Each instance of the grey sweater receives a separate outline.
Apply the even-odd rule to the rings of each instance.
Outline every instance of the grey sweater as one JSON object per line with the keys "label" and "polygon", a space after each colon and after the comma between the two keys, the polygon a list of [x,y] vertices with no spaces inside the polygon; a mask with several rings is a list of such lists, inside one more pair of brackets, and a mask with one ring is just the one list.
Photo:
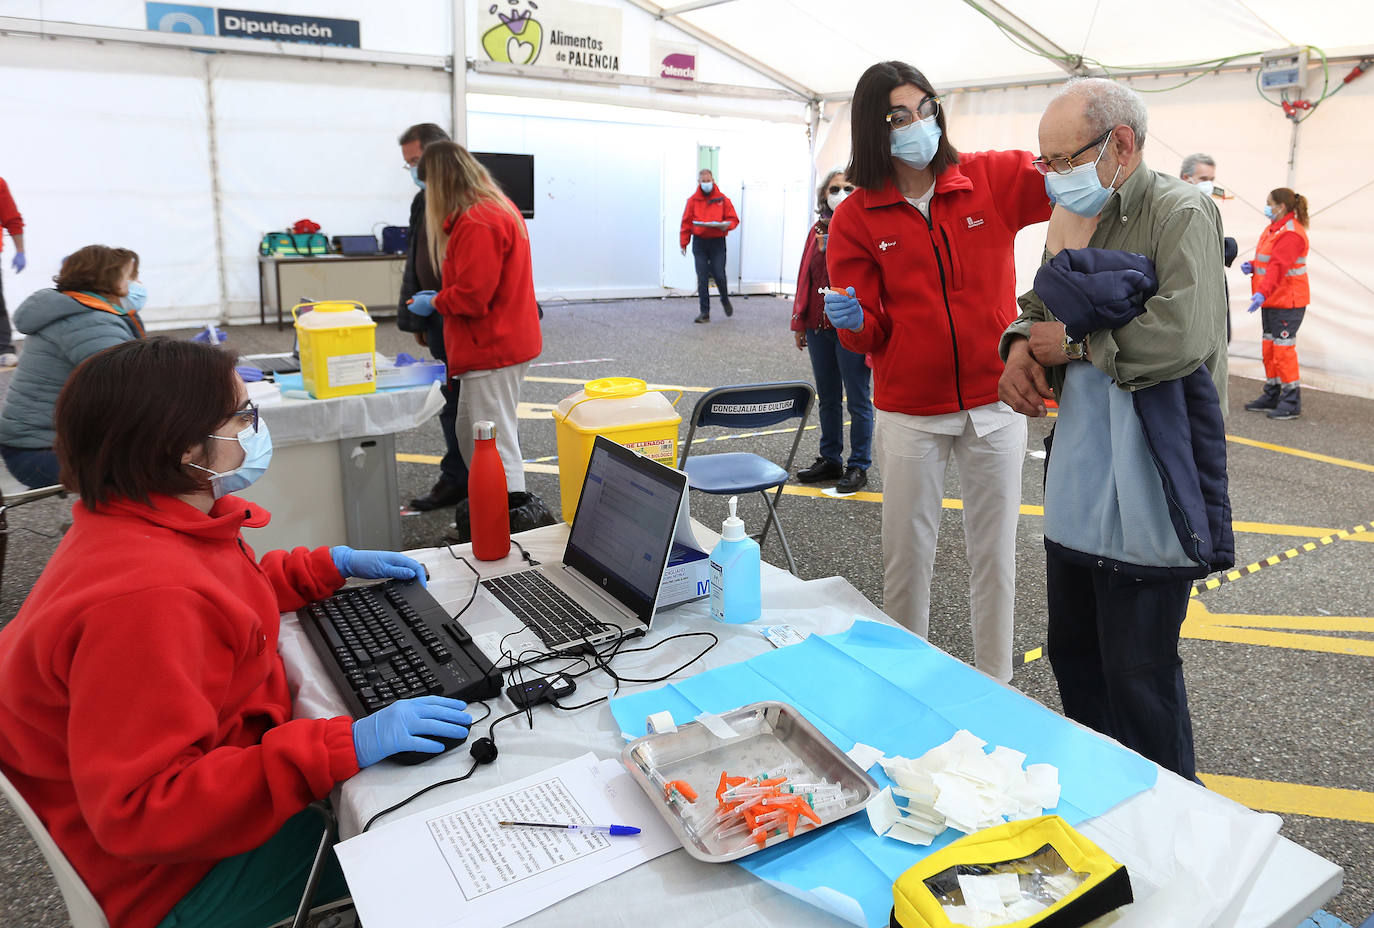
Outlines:
{"label": "grey sweater", "polygon": [[31,294],[13,313],[13,326],[27,337],[0,416],[0,444],[18,448],[39,449],[52,447],[55,435],[53,420],[57,397],[71,372],[79,363],[96,352],[137,337],[129,322],[122,316],[89,308],[54,289],[43,289]]}

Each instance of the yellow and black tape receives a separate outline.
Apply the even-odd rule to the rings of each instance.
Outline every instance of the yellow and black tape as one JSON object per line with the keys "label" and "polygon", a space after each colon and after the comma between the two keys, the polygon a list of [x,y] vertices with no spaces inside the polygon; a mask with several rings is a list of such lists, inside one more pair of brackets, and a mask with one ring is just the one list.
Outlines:
{"label": "yellow and black tape", "polygon": [[1200,584],[1195,584],[1189,595],[1195,597],[1206,591],[1215,590],[1225,583],[1234,581],[1295,558],[1303,553],[1312,551],[1349,537],[1374,530],[1374,522],[1358,525],[1348,530],[1341,530],[1312,541],[1307,542],[1241,568],[1232,569],[1218,576],[1209,578]]}

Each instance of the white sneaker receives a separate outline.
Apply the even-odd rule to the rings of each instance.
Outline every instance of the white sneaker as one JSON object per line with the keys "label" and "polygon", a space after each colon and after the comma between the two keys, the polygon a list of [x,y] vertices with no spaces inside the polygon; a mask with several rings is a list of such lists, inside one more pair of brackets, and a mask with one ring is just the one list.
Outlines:
{"label": "white sneaker", "polygon": [[0,369],[5,369],[17,367],[18,361],[17,353],[12,352],[0,353]]}

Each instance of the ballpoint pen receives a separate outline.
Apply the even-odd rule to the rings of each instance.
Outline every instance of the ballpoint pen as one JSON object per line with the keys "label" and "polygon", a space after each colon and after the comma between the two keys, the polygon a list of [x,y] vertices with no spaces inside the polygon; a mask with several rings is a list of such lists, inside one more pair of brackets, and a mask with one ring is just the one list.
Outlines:
{"label": "ballpoint pen", "polygon": [[547,823],[516,821],[499,821],[498,825],[504,827],[518,827],[547,828],[606,833],[613,836],[626,836],[639,834],[641,829],[633,826],[617,825],[601,825],[570,823]]}

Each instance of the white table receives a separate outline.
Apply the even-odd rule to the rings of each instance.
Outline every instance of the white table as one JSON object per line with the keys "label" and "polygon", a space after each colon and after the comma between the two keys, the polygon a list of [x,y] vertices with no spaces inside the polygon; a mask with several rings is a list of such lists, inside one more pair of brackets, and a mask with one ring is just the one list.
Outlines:
{"label": "white table", "polygon": [[267,472],[257,483],[238,494],[266,508],[273,516],[268,527],[244,530],[245,539],[257,551],[344,544],[357,548],[394,550],[401,547],[400,502],[396,468],[395,433],[417,427],[435,415],[444,407],[439,383],[422,387],[319,400],[287,398],[260,407],[260,414],[271,430],[274,454]]}
{"label": "white table", "polygon": [[[1128,868],[1138,902],[1101,921],[1122,928],[1202,928],[1207,925],[1276,928],[1296,926],[1341,888],[1341,868],[1277,835],[1278,817],[1254,812],[1162,769],[1156,786],[1078,827]],[[523,921],[522,925],[556,928],[594,923],[600,928],[642,928],[646,923],[670,926],[838,926],[846,923],[731,865],[709,865],[678,850],[585,891]],[[786,622],[815,634],[844,631],[856,617],[894,624],[843,578],[802,581],[771,565],[763,565],[763,619],[755,625],[730,626],[713,622],[704,600],[682,605],[656,616],[643,646],[680,632],[710,630],[721,642],[704,658],[675,679],[750,658],[771,648],[757,632],[758,625]],[[601,758],[618,757],[625,742],[605,702],[572,714],[539,707],[532,732],[519,717],[502,723],[495,732],[500,757],[463,784],[435,789],[394,815],[413,814],[533,773],[592,750]],[[414,768],[382,763],[361,772],[335,791],[341,838],[357,834],[366,819],[430,783],[464,773],[472,763],[467,752],[461,748]],[[293,616],[285,616],[280,649],[296,691],[296,716],[321,717],[347,713]],[[407,552],[429,567],[431,593],[452,612],[458,610],[472,591],[472,574],[443,548]],[[648,653],[616,657],[615,670],[628,676],[652,677],[681,663],[701,649],[700,639],[681,639]],[[559,559],[568,529],[561,524],[517,536],[538,561]],[[577,693],[565,702],[578,705],[607,692],[609,682],[596,673],[579,678]],[[496,563],[474,562],[485,578],[523,567],[513,548],[511,557]],[[493,718],[513,710],[504,696],[491,701]],[[696,534],[705,542],[713,533],[698,525]]]}

